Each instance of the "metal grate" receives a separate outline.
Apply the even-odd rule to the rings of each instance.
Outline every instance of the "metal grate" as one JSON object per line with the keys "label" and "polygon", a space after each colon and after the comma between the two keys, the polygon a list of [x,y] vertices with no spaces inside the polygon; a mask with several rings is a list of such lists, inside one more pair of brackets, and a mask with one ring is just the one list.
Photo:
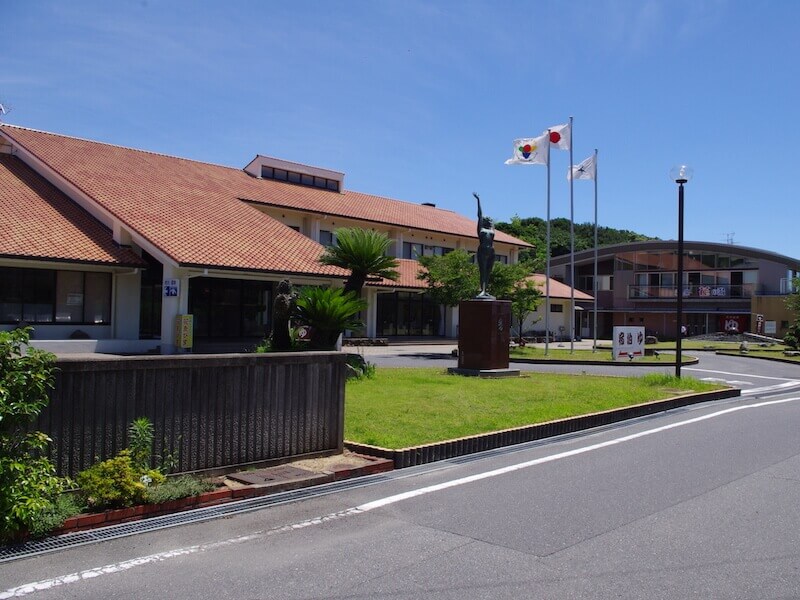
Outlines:
{"label": "metal grate", "polygon": [[264,508],[372,485],[388,480],[392,474],[381,474],[347,480],[260,497],[248,499],[166,515],[84,531],[65,534],[39,540],[33,540],[20,544],[0,547],[0,563],[25,558],[93,543],[115,539],[208,520],[240,514]]}

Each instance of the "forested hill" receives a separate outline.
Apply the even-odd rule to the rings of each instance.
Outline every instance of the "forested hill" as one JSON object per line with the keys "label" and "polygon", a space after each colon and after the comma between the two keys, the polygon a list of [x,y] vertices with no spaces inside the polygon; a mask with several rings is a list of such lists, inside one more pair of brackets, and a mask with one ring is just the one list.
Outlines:
{"label": "forested hill", "polygon": [[[536,249],[535,254],[542,258],[544,254],[546,242],[546,220],[537,217],[523,218],[513,217],[510,223],[506,222],[495,223],[495,228],[532,244]],[[565,218],[551,219],[551,257],[570,253],[570,220]],[[598,246],[604,246],[643,240],[659,239],[627,230],[622,230],[599,226],[598,231]],[[594,247],[594,223],[575,223],[575,248],[576,252]]]}

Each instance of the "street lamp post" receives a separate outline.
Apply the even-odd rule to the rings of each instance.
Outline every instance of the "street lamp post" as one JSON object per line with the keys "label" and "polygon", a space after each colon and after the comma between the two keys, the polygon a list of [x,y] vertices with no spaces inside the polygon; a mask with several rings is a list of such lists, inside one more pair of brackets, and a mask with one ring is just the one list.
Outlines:
{"label": "street lamp post", "polygon": [[693,169],[686,165],[680,165],[672,168],[670,172],[670,178],[678,184],[678,248],[677,281],[676,324],[677,331],[676,352],[676,365],[675,374],[677,378],[681,377],[682,348],[683,290],[683,273],[684,245],[683,232],[684,210],[684,186],[691,178],[693,174]]}

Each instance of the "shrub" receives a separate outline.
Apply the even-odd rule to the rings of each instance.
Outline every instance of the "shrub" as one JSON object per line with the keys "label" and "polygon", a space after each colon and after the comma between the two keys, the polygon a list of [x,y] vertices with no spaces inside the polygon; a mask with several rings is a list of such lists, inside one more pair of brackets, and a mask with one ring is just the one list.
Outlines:
{"label": "shrub", "polygon": [[0,541],[24,536],[53,506],[55,500],[63,489],[63,483],[55,474],[54,466],[44,455],[50,439],[42,432],[31,432],[26,430],[49,401],[48,392],[53,387],[54,355],[28,347],[31,328],[24,328],[0,333]]}
{"label": "shrub", "polygon": [[157,485],[163,482],[165,478],[158,470],[148,470],[144,471],[137,469],[132,458],[130,449],[120,451],[117,456],[98,463],[79,473],[77,479],[82,494],[88,507],[96,509],[105,508],[120,508],[146,502],[149,484]]}
{"label": "shrub", "polygon": [[81,508],[74,494],[68,493],[62,493],[56,499],[51,508],[44,512],[38,520],[32,526],[30,532],[33,537],[40,537],[57,528],[63,524],[66,519],[81,512]]}
{"label": "shrub", "polygon": [[347,293],[339,288],[304,287],[296,301],[296,318],[301,324],[310,326],[313,330],[310,346],[315,349],[333,349],[340,334],[346,329],[356,329],[362,327],[363,323],[357,318],[358,313],[366,308],[367,303],[351,293]]}
{"label": "shrub", "polygon": [[363,356],[359,354],[346,354],[347,370],[347,379],[356,379],[354,380],[370,379],[374,378],[376,371],[376,365],[365,360]]}
{"label": "shrub", "polygon": [[187,497],[195,496],[207,491],[213,490],[215,485],[188,475],[184,475],[170,479],[156,486],[151,487],[147,492],[148,502],[161,503]]}

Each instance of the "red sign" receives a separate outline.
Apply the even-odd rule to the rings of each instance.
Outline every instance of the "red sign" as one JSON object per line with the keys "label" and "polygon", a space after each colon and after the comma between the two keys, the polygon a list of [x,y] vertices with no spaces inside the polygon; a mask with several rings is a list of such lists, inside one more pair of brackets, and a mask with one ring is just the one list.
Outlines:
{"label": "red sign", "polygon": [[734,334],[743,333],[749,331],[749,315],[725,315],[719,317],[718,331]]}

